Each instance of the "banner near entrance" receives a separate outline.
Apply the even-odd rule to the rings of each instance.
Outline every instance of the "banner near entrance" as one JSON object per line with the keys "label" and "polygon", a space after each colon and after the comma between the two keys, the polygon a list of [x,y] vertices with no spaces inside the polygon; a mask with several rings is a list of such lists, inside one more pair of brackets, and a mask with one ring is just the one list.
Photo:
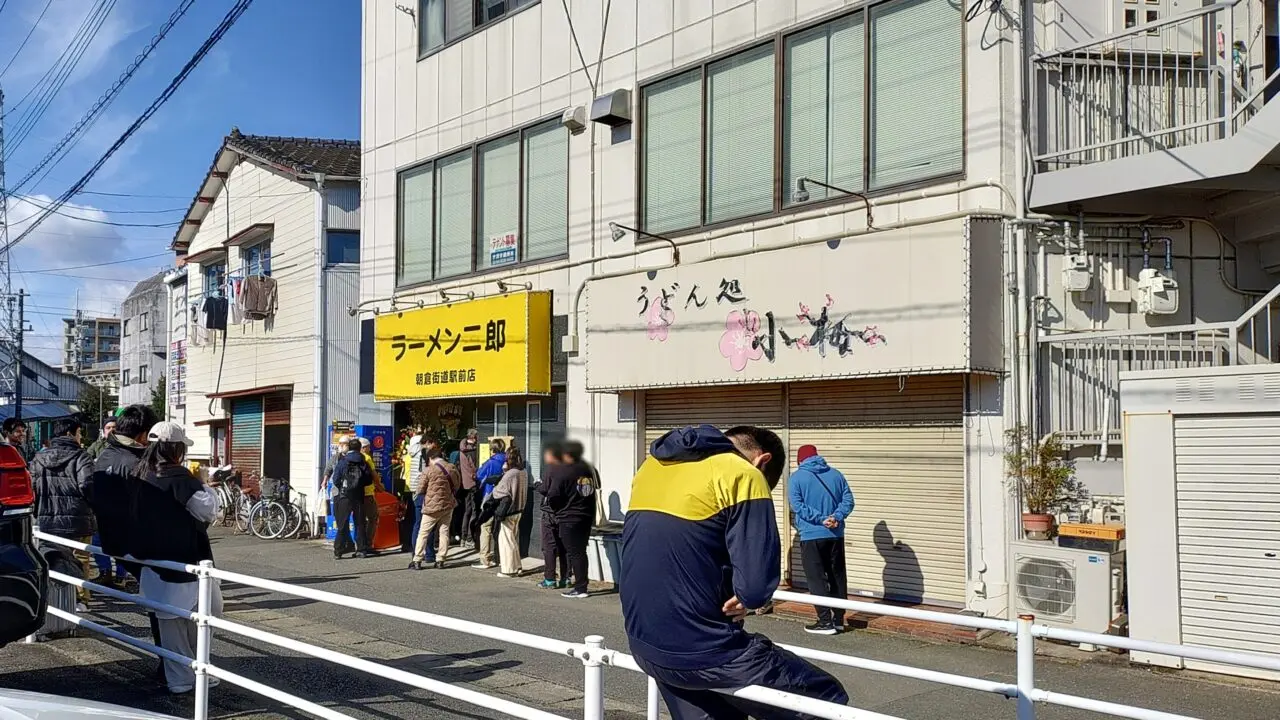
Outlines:
{"label": "banner near entrance", "polygon": [[549,394],[551,389],[550,366],[551,295],[547,292],[525,292],[383,315],[375,317],[375,399],[382,401],[509,395]]}
{"label": "banner near entrance", "polygon": [[756,383],[898,374],[988,371],[1001,369],[1001,224],[995,220],[971,218],[882,232],[841,240],[679,265],[673,268],[594,281],[588,286],[585,351],[587,389],[600,390]]}

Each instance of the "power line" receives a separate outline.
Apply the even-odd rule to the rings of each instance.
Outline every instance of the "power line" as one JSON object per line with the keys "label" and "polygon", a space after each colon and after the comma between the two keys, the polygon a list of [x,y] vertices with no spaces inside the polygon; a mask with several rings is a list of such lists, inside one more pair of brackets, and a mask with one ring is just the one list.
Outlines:
{"label": "power line", "polygon": [[[82,190],[77,194],[84,195],[141,199],[167,199],[192,200],[189,196],[131,193],[122,193]],[[267,194],[256,194],[240,192],[237,197],[241,199],[246,198],[261,199],[279,197],[289,197],[310,194],[311,190],[294,191],[294,192]]]}
{"label": "power line", "polygon": [[3,70],[0,70],[0,79],[5,75],[28,42],[43,19],[49,8],[52,4],[53,0],[46,0],[46,4],[24,38],[22,42],[6,64]]}
{"label": "power line", "polygon": [[66,157],[93,124],[104,114],[139,68],[170,31],[192,6],[195,0],[183,0],[142,50],[126,68],[119,77],[83,116],[44,157],[41,161],[7,191],[11,194],[18,191],[44,168],[44,173],[41,180]]}
{"label": "power line", "polygon": [[[45,87],[18,120],[11,146],[7,147],[7,157],[11,158],[37,125],[97,36],[115,4],[116,0],[101,0],[91,11],[75,37],[59,59],[33,88]],[[52,79],[44,85],[52,72]],[[22,104],[26,97],[17,104]]]}
{"label": "power line", "polygon": [[[133,223],[96,219],[70,214],[60,206],[42,204],[33,200],[30,196],[23,196],[23,201],[28,203],[43,211],[52,212],[64,217],[82,222],[119,227],[134,227],[157,228],[176,227],[183,221],[173,221],[161,223]],[[40,213],[36,213],[21,220],[15,221],[13,225],[21,225]]]}
{"label": "power line", "polygon": [[144,260],[172,255],[168,252],[129,258],[115,261],[50,268],[44,268],[36,270],[18,271],[21,272],[39,274],[45,274],[56,273],[60,271],[98,267],[136,262]]}
{"label": "power line", "polygon": [[[254,0],[238,0],[220,23],[154,102],[125,131],[90,169],[75,184],[56,199],[53,207],[61,207],[85,187],[102,167],[132,136],[144,124],[167,102],[210,51],[239,19]],[[0,249],[0,253],[5,253],[28,236],[54,212],[46,210],[15,238],[11,239]]]}

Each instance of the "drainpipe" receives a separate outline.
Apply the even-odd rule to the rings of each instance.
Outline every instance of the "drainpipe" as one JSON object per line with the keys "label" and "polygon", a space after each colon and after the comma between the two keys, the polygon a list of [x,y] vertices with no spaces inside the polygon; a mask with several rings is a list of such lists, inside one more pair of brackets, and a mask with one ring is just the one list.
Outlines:
{"label": "drainpipe", "polygon": [[[327,294],[325,264],[325,239],[327,228],[327,195],[325,185],[326,176],[322,173],[312,173],[316,188],[315,199],[315,243],[313,251],[315,293],[313,324],[318,338],[313,358],[313,395],[316,399],[313,414],[313,426],[316,432],[315,457],[316,478],[314,487],[312,512],[318,516],[323,505],[323,473],[327,460],[329,446],[326,417],[327,393],[327,344],[329,339],[327,329]],[[318,525],[318,519],[313,519],[313,526]]]}

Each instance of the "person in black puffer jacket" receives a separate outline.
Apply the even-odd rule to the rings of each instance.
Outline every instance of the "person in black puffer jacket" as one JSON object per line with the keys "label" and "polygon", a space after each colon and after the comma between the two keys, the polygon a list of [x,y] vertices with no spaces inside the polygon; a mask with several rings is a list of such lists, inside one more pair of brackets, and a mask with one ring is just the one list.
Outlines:
{"label": "person in black puffer jacket", "polygon": [[[76,416],[56,421],[50,446],[37,453],[31,462],[30,471],[35,489],[37,523],[42,532],[88,544],[96,530],[95,517],[89,503],[92,493],[93,462],[81,445],[82,424]],[[88,552],[77,550],[73,553],[83,567],[85,579],[93,579],[93,562]],[[86,590],[78,589],[77,593],[82,603],[90,597]]]}

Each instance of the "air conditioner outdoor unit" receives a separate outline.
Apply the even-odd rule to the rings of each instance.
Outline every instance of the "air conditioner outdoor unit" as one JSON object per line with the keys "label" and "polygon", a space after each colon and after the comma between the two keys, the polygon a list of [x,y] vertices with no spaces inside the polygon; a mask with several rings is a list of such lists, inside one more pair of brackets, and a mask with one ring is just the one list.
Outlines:
{"label": "air conditioner outdoor unit", "polygon": [[1033,614],[1037,623],[1058,627],[1105,634],[1114,620],[1124,612],[1121,601],[1124,577],[1124,552],[1109,553],[1059,547],[1051,542],[1020,541],[1012,543],[1012,566],[1010,575],[1015,615]]}

